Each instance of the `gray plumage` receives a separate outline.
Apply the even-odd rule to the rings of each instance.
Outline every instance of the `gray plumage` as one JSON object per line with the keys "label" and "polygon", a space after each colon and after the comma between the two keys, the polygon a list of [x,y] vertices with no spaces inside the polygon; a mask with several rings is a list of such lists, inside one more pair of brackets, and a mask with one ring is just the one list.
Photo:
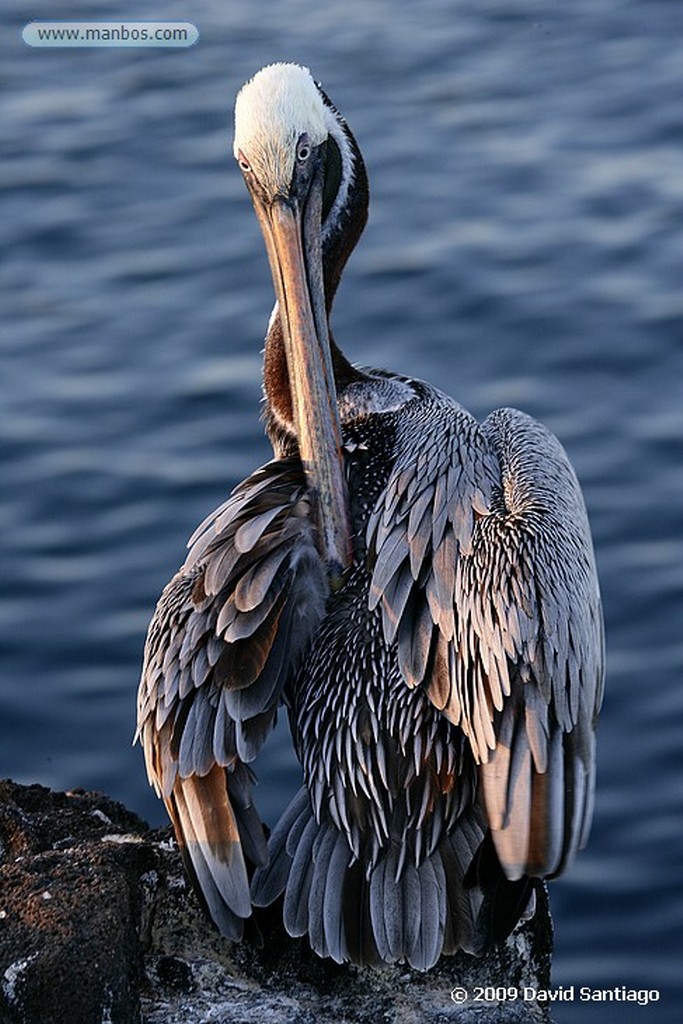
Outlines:
{"label": "gray plumage", "polygon": [[138,703],[138,728],[151,782],[164,799],[179,836],[185,861],[219,927],[232,938],[241,937],[243,920],[252,913],[243,848],[254,865],[267,861],[265,838],[251,798],[251,763],[274,724],[284,685],[308,637],[322,615],[327,584],[314,543],[300,467],[284,460],[265,466],[237,488],[232,498],[205,521],[193,537],[186,563],[163,591],[148,633]]}
{"label": "gray plumage", "polygon": [[[463,881],[489,827],[505,878],[557,875],[584,841],[590,822],[594,777],[594,728],[602,692],[602,617],[587,519],[576,478],[559,443],[544,427],[515,410],[498,410],[480,426],[460,406],[422,382],[396,379],[413,396],[400,410],[357,417],[347,410],[344,431],[357,555],[354,568],[340,591],[329,595],[323,564],[316,550],[302,473],[296,458],[274,461],[250,477],[195,535],[186,563],[162,595],[148,638],[140,697],[140,729],[150,774],[186,844],[185,856],[217,923],[232,938],[251,911],[242,847],[257,868],[250,899],[265,906],[284,892],[284,923],[292,935],[307,935],[320,955],[371,962],[404,960],[424,970],[446,949],[480,950],[487,942],[476,929],[485,893]],[[250,764],[273,724],[284,695],[306,781],[265,847],[251,796]]]}
{"label": "gray plumage", "polygon": [[[305,936],[319,955],[362,964],[405,962],[423,971],[459,948],[475,954],[506,937],[521,916],[533,912],[533,879],[558,875],[586,840],[591,821],[595,771],[594,730],[602,697],[604,652],[601,606],[588,520],[578,482],[562,446],[546,428],[515,409],[498,409],[480,424],[454,401],[422,381],[351,367],[332,345],[353,558],[350,568],[331,586],[309,482],[311,469],[299,460],[279,314],[274,314],[266,345],[267,422],[276,457],[242,483],[193,535],[185,563],[163,592],[149,629],[138,701],[138,729],[151,782],[166,803],[189,872],[218,929],[237,940],[252,909],[282,898],[284,923],[291,936]],[[325,284],[332,292],[364,220],[368,189],[362,159],[348,127],[322,94],[314,125],[328,124],[328,144],[339,152],[328,170],[337,190],[323,227]],[[304,781],[267,842],[253,800],[250,768],[285,703]],[[303,69],[276,65],[245,104],[254,119],[242,134],[263,145],[269,119],[256,114],[269,95],[264,85],[286,83],[280,120],[309,109],[310,82],[297,94]],[[290,137],[300,163],[311,155],[310,137],[295,125]],[[245,176],[253,169],[239,148]]]}

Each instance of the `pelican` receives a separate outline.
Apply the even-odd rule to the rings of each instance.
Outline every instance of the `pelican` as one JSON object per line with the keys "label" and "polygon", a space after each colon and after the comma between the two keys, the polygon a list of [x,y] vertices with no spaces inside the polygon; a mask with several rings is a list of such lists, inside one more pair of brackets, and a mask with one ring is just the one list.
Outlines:
{"label": "pelican", "polygon": [[[277,299],[268,328],[264,353],[265,422],[275,457],[243,481],[193,534],[185,563],[163,591],[149,628],[138,700],[138,729],[150,781],[166,805],[190,877],[215,925],[228,939],[239,940],[254,909],[283,897],[283,922],[290,936],[306,936],[317,955],[362,965],[401,962],[423,971],[460,949],[476,955],[504,939],[533,908],[537,880],[560,875],[587,839],[593,808],[596,721],[603,691],[603,628],[599,590],[587,514],[577,478],[559,441],[540,423],[513,408],[498,409],[479,424],[461,405],[429,384],[390,371],[354,367],[330,334],[329,316],[341,273],[367,221],[368,185],[363,159],[349,126],[305,67],[274,63],[245,83],[236,100],[234,151],[264,236]],[[268,839],[254,803],[251,766],[284,704],[304,781]]]}

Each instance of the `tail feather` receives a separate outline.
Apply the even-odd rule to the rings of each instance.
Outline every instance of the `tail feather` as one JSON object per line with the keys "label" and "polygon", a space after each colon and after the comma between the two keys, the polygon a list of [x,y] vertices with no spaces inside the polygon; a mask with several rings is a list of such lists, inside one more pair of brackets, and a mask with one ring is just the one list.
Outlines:
{"label": "tail feather", "polygon": [[384,882],[386,871],[386,861],[380,861],[370,877],[369,894],[370,919],[372,930],[372,936],[379,959],[384,962],[391,962],[390,932],[391,928],[391,922],[387,920],[387,909],[384,903]]}
{"label": "tail feather", "polygon": [[260,907],[270,906],[285,890],[291,867],[292,858],[297,848],[292,846],[291,855],[288,847],[289,839],[295,832],[299,838],[309,818],[309,801],[306,789],[302,788],[288,806],[272,833],[268,845],[268,861],[254,875],[251,894],[253,905]]}
{"label": "tail feather", "polygon": [[441,855],[437,850],[434,856],[423,862],[419,869],[421,913],[423,926],[418,932],[413,947],[413,962],[420,964],[435,963],[441,952],[445,935],[446,905],[440,894],[445,891],[445,877]]}
{"label": "tail feather", "polygon": [[[467,872],[481,846],[495,854],[491,840],[484,844],[485,834],[475,808],[462,817],[452,833],[445,835],[429,856],[418,863],[395,843],[373,860],[356,857],[345,835],[330,821],[317,822],[307,790],[303,789],[295,797],[270,838],[268,866],[257,869],[252,884],[252,900],[257,905],[266,906],[284,892],[283,918],[288,934],[298,937],[308,934],[311,946],[318,954],[342,962],[369,964],[404,962],[421,971],[432,968],[442,954],[462,949],[479,955],[494,938],[498,913],[504,918],[502,929],[507,936],[511,919],[514,925],[528,902],[528,892],[518,883],[507,882],[499,866],[495,874],[487,856],[480,857],[480,874]],[[489,887],[484,892],[478,881]]]}
{"label": "tail feather", "polygon": [[314,868],[312,849],[318,830],[317,823],[309,811],[309,817],[293,860],[286,888],[283,912],[283,920],[288,933],[294,937],[301,937],[307,933],[309,921],[308,914],[309,897]]}
{"label": "tail feather", "polygon": [[339,892],[343,889],[350,862],[350,849],[343,833],[337,833],[329,860],[323,905],[323,923],[326,942],[330,957],[337,963],[349,961],[349,949],[345,931],[344,912],[344,901],[339,899]]}
{"label": "tail feather", "polygon": [[414,961],[414,951],[418,943],[418,935],[424,924],[421,909],[420,887],[417,868],[410,862],[406,863],[400,877],[396,879],[398,854],[393,846],[372,871],[370,882],[371,918],[378,943],[378,950],[383,960],[391,963],[406,959],[413,966],[419,966]]}
{"label": "tail feather", "polygon": [[310,818],[310,803],[307,790],[303,787],[299,794],[302,798],[299,802],[296,798],[289,806],[293,808],[296,807],[297,813],[296,818],[293,818],[291,826],[285,836],[286,851],[290,858],[294,857],[304,830]]}
{"label": "tail feather", "polygon": [[444,869],[446,898],[446,917],[443,952],[451,954],[460,949],[473,954],[478,951],[474,936],[483,900],[482,892],[477,888],[466,887],[465,878],[466,871],[484,837],[483,831],[478,822],[471,816],[460,819],[457,832],[444,837],[439,847]]}
{"label": "tail feather", "polygon": [[400,960],[404,952],[410,963],[416,964],[416,950],[419,946],[424,927],[429,925],[423,918],[423,909],[421,903],[421,887],[417,868],[411,861],[405,865],[403,885],[394,885],[395,890],[401,890],[402,918],[399,939],[396,948],[396,959]]}
{"label": "tail feather", "polygon": [[322,956],[326,957],[330,955],[325,928],[324,913],[325,891],[328,883],[332,886],[336,881],[329,876],[330,861],[336,840],[336,830],[329,826],[319,829],[313,845],[313,869],[308,899],[308,930],[312,948]]}
{"label": "tail feather", "polygon": [[369,905],[369,885],[363,865],[356,860],[350,863],[346,876],[342,906],[342,915],[345,939],[348,952],[348,960],[361,966],[378,966],[382,963],[374,937]]}

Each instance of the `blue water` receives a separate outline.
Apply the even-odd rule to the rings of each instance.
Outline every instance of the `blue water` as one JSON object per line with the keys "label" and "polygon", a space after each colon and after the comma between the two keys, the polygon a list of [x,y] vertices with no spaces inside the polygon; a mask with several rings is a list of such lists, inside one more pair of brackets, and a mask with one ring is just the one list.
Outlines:
{"label": "blue water", "polygon": [[[208,511],[269,454],[259,423],[260,347],[272,300],[269,274],[253,213],[230,154],[232,97],[243,80],[269,60],[290,59],[309,64],[353,126],[367,159],[373,192],[369,229],[345,276],[334,315],[336,336],[352,358],[431,379],[480,417],[502,403],[520,406],[546,422],[565,442],[582,480],[594,530],[608,629],[609,679],[600,732],[599,788],[593,837],[567,878],[553,884],[557,984],[660,988],[662,1000],[647,1007],[564,1003],[555,1013],[558,1022],[678,1022],[681,1001],[683,649],[683,5],[678,1],[435,0],[418,4],[363,0],[328,7],[300,0],[268,5],[207,0],[190,12],[184,4],[145,7],[144,18],[194,19],[202,37],[192,50],[30,50],[20,40],[26,8],[11,0],[0,39],[2,198],[1,480],[0,535],[1,593],[0,774],[61,788],[103,788],[156,823],[164,816],[147,786],[139,750],[131,748],[135,694],[144,633],[157,595],[183,558],[185,539]],[[260,807],[271,824],[297,782],[297,768],[281,729],[262,757]],[[72,3],[63,17],[111,18],[110,5]],[[60,17],[53,5],[37,2],[31,17]],[[116,16],[141,16],[125,3]]]}

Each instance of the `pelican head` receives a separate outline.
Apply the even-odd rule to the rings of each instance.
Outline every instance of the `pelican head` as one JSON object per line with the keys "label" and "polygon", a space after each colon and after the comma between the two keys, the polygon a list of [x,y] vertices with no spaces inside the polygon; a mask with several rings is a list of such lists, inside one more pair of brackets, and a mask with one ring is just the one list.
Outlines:
{"label": "pelican head", "polygon": [[323,100],[307,68],[292,64],[274,64],[262,69],[238,93],[235,108],[235,126],[234,155],[245,173],[251,172],[265,194],[287,196],[293,181],[296,163],[305,164],[314,150],[325,142],[328,135]]}
{"label": "pelican head", "polygon": [[[350,562],[351,546],[347,499],[340,446],[340,429],[330,347],[323,265],[323,222],[340,200],[340,174],[327,173],[329,134],[340,131],[338,122],[306,68],[291,64],[273,64],[259,71],[241,90],[236,100],[234,153],[249,191],[264,238],[274,283],[286,362],[294,430],[315,510],[322,555],[329,564],[333,578],[339,577]],[[339,147],[335,144],[332,171],[339,170]]]}

